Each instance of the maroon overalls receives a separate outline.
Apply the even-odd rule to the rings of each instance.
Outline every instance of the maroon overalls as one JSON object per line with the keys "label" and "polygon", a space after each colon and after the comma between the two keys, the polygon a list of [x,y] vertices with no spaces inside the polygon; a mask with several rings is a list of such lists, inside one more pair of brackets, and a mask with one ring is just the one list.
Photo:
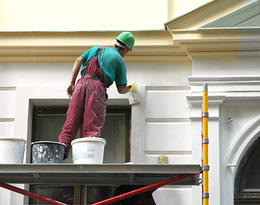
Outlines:
{"label": "maroon overalls", "polygon": [[106,103],[107,99],[106,88],[107,83],[104,79],[103,73],[99,66],[98,59],[98,55],[102,47],[100,47],[97,52],[95,56],[91,59],[84,70],[84,74],[77,82],[67,113],[67,118],[62,130],[59,136],[59,142],[65,144],[66,146],[64,157],[64,159],[67,158],[69,151],[71,147],[71,141],[74,140],[78,130],[82,124],[82,137],[100,137],[101,133],[101,129],[104,125],[106,112]]}

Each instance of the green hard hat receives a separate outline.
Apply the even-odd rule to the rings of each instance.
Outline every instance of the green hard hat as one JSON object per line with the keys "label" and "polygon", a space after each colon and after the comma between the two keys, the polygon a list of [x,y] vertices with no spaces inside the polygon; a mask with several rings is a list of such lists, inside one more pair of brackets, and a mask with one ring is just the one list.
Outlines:
{"label": "green hard hat", "polygon": [[133,45],[134,47],[135,39],[132,33],[130,32],[122,32],[116,39],[120,41],[126,45],[126,46],[130,48],[130,51],[132,51]]}

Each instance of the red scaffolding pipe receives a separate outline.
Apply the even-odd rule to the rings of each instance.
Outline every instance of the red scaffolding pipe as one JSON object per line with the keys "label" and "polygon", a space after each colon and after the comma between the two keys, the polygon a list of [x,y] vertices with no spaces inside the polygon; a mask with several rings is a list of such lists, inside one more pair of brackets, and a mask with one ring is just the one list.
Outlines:
{"label": "red scaffolding pipe", "polygon": [[[199,174],[185,174],[177,177],[166,180],[150,185],[131,191],[105,200],[92,204],[93,205],[105,205],[119,201],[124,199],[127,198],[155,189],[159,188],[159,187],[163,186],[179,181],[198,175]],[[22,189],[16,187],[0,182],[0,187],[4,188],[29,197],[32,198],[45,202],[49,204],[58,205],[67,205],[63,203],[58,201],[56,201],[51,199]]]}
{"label": "red scaffolding pipe", "polygon": [[11,191],[13,191],[26,196],[39,200],[43,202],[45,202],[49,204],[58,205],[66,205],[66,204],[50,199],[46,197],[41,196],[31,192],[15,187],[4,183],[0,182],[0,187],[7,189]]}
{"label": "red scaffolding pipe", "polygon": [[105,205],[109,204],[122,200],[126,198],[132,197],[132,196],[140,194],[151,190],[156,189],[162,186],[186,179],[194,176],[198,174],[185,174],[177,177],[166,180],[150,185],[134,190],[117,196],[92,204],[93,205]]}

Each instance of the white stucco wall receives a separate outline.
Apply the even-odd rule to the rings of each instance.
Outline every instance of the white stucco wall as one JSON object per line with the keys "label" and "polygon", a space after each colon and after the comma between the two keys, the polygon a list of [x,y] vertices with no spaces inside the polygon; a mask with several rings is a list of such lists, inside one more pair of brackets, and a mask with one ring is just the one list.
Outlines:
{"label": "white stucco wall", "polygon": [[[187,164],[191,163],[191,152],[190,124],[189,117],[190,109],[186,101],[186,95],[191,93],[188,84],[187,78],[191,73],[191,69],[186,65],[182,63],[127,63],[128,71],[129,81],[133,80],[138,86],[138,91],[137,95],[141,100],[140,104],[132,106],[132,125],[131,144],[132,148],[131,153],[131,158],[134,163],[143,163],[158,164],[158,157],[162,154],[167,155],[169,164]],[[154,191],[154,197],[158,205],[167,203],[172,205],[178,201],[184,204],[190,204],[192,197],[192,187],[173,186],[167,187]],[[181,197],[186,194],[190,197]]]}

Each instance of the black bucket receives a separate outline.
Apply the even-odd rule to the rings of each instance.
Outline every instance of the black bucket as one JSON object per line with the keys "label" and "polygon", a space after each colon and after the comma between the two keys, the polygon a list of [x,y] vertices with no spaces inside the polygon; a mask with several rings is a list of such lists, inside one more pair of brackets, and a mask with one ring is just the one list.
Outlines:
{"label": "black bucket", "polygon": [[33,142],[31,143],[32,151],[32,163],[62,163],[63,161],[65,146],[64,144],[58,142],[46,141],[40,141],[38,142]]}

